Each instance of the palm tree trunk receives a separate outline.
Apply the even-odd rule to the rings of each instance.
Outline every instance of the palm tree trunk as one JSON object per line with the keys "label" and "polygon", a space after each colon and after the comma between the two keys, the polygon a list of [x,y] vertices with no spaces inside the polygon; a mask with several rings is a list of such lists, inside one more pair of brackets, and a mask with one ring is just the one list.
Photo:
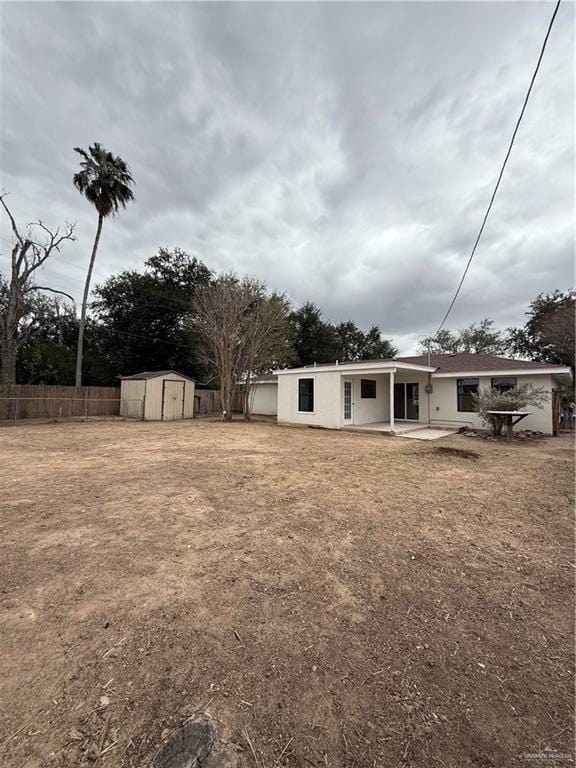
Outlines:
{"label": "palm tree trunk", "polygon": [[98,225],[91,256],[84,289],[79,327],[77,351],[76,368],[75,385],[78,387],[82,386],[82,370],[83,352],[84,334],[86,319],[86,312],[92,274],[101,233],[103,221],[103,216],[99,213],[98,221]]}

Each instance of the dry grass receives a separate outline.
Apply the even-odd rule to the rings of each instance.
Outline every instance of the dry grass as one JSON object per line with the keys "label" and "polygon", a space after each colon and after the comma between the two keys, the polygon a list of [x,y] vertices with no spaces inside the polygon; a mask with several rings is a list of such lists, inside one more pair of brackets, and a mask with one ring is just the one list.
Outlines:
{"label": "dry grass", "polygon": [[[474,443],[477,460],[437,452],[434,445],[388,437],[201,421],[166,424],[118,423],[19,426],[1,430],[0,673],[0,762],[7,768],[71,767],[94,761],[112,768],[146,766],[170,729],[194,710],[209,710],[223,736],[241,745],[244,765],[358,768],[504,766],[527,764],[522,755],[549,747],[572,750],[572,507],[573,461],[568,438],[517,445]],[[456,437],[441,440],[444,447],[469,449],[470,441]]]}

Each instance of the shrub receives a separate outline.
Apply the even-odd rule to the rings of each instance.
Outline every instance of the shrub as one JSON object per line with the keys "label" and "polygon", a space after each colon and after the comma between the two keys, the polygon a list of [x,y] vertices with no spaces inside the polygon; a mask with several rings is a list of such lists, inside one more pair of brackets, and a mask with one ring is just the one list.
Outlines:
{"label": "shrub", "polygon": [[522,383],[513,388],[504,392],[489,388],[483,388],[473,398],[473,406],[486,425],[491,427],[495,435],[501,434],[503,420],[488,413],[490,411],[520,411],[528,407],[542,408],[549,398],[549,394],[543,387],[539,387],[529,383]]}

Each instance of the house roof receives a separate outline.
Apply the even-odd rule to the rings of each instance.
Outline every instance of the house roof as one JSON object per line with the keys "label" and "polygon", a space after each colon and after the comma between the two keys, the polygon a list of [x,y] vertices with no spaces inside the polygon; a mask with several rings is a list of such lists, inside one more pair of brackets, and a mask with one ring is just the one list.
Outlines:
{"label": "house roof", "polygon": [[556,364],[520,360],[490,355],[470,353],[458,353],[456,354],[434,354],[430,356],[430,365],[428,365],[428,355],[424,355],[349,361],[337,361],[330,363],[303,366],[291,369],[276,370],[276,374],[286,374],[307,371],[338,371],[343,372],[356,370],[374,373],[379,371],[384,372],[391,370],[411,370],[431,373],[433,377],[447,377],[470,373],[489,375],[496,373],[507,375],[528,373],[553,374],[571,379],[571,368]]}
{"label": "house roof", "polygon": [[196,381],[190,377],[173,370],[165,370],[163,371],[147,371],[127,376],[123,376],[119,378],[122,380],[146,380],[168,375],[174,374],[181,377],[191,381]]}
{"label": "house roof", "polygon": [[306,372],[339,372],[343,373],[347,372],[370,373],[375,374],[381,372],[385,373],[397,370],[409,370],[433,373],[435,369],[424,364],[407,362],[396,359],[388,358],[381,358],[379,359],[366,359],[362,360],[348,361],[301,366],[294,368],[276,370],[274,373],[279,375]]}
{"label": "house roof", "polygon": [[[398,360],[393,358],[376,358],[372,359],[365,359],[349,361],[345,360],[335,361],[327,363],[317,363],[301,366],[297,366],[297,368],[291,369],[284,369],[287,370],[302,370],[307,369],[330,368],[337,366],[365,365],[368,363],[373,364],[387,363],[394,364]],[[423,365],[427,365],[426,361]]]}
{"label": "house roof", "polygon": [[[555,370],[565,367],[557,364],[521,360],[483,354],[471,353],[458,353],[454,354],[430,354],[430,365],[436,368],[436,373],[448,373],[518,370],[536,371]],[[423,365],[428,364],[428,355],[423,355],[403,357],[396,358],[400,361]]]}

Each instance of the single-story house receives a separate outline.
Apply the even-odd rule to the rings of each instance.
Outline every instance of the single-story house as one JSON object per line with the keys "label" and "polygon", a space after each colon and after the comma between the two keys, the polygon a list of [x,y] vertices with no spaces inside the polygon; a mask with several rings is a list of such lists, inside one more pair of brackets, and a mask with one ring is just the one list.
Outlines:
{"label": "single-story house", "polygon": [[551,394],[548,402],[523,420],[522,427],[552,434],[553,430],[553,392],[563,385],[571,385],[572,373],[569,367],[545,363],[531,362],[481,354],[451,354],[427,355],[315,365],[275,371],[277,383],[277,418],[280,423],[336,428],[354,427],[378,424],[383,431],[394,432],[396,423],[417,423],[438,426],[481,428],[482,422],[472,405],[472,395],[482,388],[508,389],[526,381],[541,386]]}

